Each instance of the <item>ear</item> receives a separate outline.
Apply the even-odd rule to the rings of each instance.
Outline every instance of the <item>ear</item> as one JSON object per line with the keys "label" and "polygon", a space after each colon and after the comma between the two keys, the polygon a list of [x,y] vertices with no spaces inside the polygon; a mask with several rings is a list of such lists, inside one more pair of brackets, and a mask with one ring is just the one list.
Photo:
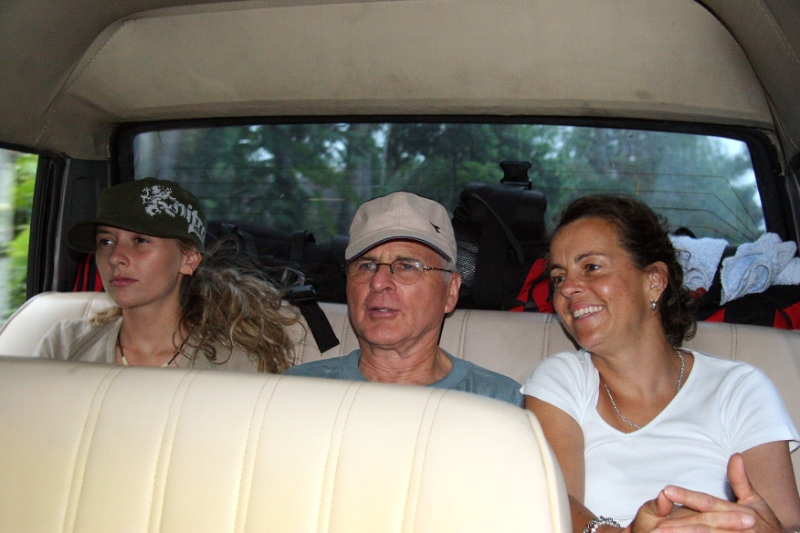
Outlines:
{"label": "ear", "polygon": [[668,285],[669,277],[669,270],[667,266],[664,262],[659,261],[648,266],[645,270],[645,278],[644,278],[646,294],[648,295],[648,300],[657,302]]}
{"label": "ear", "polygon": [[455,308],[458,300],[460,288],[462,281],[460,273],[456,271],[450,274],[450,279],[447,288],[448,293],[445,310],[445,314],[452,312]]}
{"label": "ear", "polygon": [[181,251],[183,255],[181,267],[179,272],[187,276],[192,276],[202,260],[202,253],[194,247],[190,248],[190,249]]}

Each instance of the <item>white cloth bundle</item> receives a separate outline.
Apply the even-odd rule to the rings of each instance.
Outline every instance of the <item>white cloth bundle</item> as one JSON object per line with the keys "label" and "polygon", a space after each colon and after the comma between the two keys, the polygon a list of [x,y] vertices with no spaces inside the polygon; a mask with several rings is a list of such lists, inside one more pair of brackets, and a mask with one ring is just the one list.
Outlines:
{"label": "white cloth bundle", "polygon": [[713,238],[703,238],[697,239],[686,236],[677,236],[669,235],[673,245],[678,252],[678,260],[684,271],[684,285],[690,290],[694,291],[700,288],[708,290],[712,283],[723,253],[728,243],[725,239]]}
{"label": "white cloth bundle", "polygon": [[739,246],[735,255],[722,261],[721,280],[722,286],[721,305],[746,294],[761,293],[773,284],[782,285],[800,284],[800,259],[794,257],[797,247],[794,242],[782,242],[779,236],[773,233],[766,233],[753,243],[746,243]]}

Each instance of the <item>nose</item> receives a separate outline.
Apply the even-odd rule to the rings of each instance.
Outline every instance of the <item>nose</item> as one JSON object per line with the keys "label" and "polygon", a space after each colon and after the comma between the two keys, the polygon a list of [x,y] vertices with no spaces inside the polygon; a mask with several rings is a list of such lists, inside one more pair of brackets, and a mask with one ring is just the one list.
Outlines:
{"label": "nose", "polygon": [[[375,273],[370,282],[370,287],[373,291],[378,292],[384,290],[388,287],[394,287],[393,273],[389,264],[377,264]],[[382,269],[385,265],[386,269]]]}
{"label": "nose", "polygon": [[108,258],[108,262],[113,266],[120,264],[126,264],[127,258],[124,248],[117,243],[110,245],[111,249]]}
{"label": "nose", "polygon": [[558,290],[564,297],[571,297],[582,292],[583,288],[583,285],[580,279],[575,275],[565,274],[562,282]]}

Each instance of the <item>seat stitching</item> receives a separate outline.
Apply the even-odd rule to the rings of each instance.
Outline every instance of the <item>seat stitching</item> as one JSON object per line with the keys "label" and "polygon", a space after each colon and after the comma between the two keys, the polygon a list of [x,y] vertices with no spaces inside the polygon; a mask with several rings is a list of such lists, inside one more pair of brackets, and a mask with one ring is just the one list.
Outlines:
{"label": "seat stitching", "polygon": [[[234,531],[245,531],[247,522],[250,499],[258,451],[266,415],[272,400],[283,376],[277,377],[265,380],[254,403],[253,412],[247,430],[247,442],[243,458],[246,462],[253,437],[252,430],[257,413],[262,410],[258,407],[262,402],[267,385],[274,384],[265,403],[262,415],[258,421],[255,439],[253,457],[250,466],[250,474],[249,479],[245,480],[246,468],[243,460],[240,476],[239,488],[234,503],[236,511]],[[249,489],[243,489],[246,482]]]}
{"label": "seat stitching", "polygon": [[347,342],[349,329],[348,326],[350,324],[349,315],[349,310],[345,311],[345,316],[340,328],[340,337],[342,340],[339,349],[339,353],[343,355],[347,355],[343,351]]}
{"label": "seat stitching", "polygon": [[783,48],[788,54],[796,65],[800,67],[800,58],[798,58],[788,41],[784,33],[781,29],[774,16],[766,6],[762,0],[758,0],[756,4],[757,9],[766,17],[775,35],[781,43]]}
{"label": "seat stitching", "polygon": [[[363,383],[357,382],[352,382],[347,387],[341,397],[334,422],[333,430],[328,441],[328,452],[323,470],[323,483],[318,508],[318,531],[321,533],[330,529],[330,523],[332,508],[333,493],[335,492],[337,474],[342,442],[344,438],[346,428],[355,398]],[[330,492],[327,519],[327,524],[323,524],[322,520],[322,514],[323,500],[325,496],[328,482],[328,472],[332,470],[334,478]],[[341,431],[338,431],[339,435],[338,449],[334,460],[333,454],[334,452],[334,440],[341,419]],[[350,402],[343,420],[342,421],[340,416],[344,408],[345,402],[350,397]],[[334,464],[332,468],[328,468],[332,460]]]}
{"label": "seat stitching", "polygon": [[[172,454],[174,450],[175,438],[182,412],[184,402],[192,383],[200,372],[196,370],[189,370],[183,377],[174,390],[169,404],[168,415],[162,428],[159,440],[159,447],[156,459],[156,466],[153,473],[151,493],[152,494],[151,503],[147,519],[151,531],[160,531],[163,520],[163,510],[165,506],[166,487],[168,480]],[[163,462],[167,463],[162,478],[160,501],[160,512],[153,516],[158,496],[156,487]],[[165,443],[167,436],[167,429],[173,417],[171,440],[166,456],[164,455]],[[178,396],[182,389],[183,393],[178,401]],[[176,413],[175,410],[176,404],[178,404]]]}
{"label": "seat stitching", "polygon": [[[443,398],[449,391],[440,389],[431,389],[420,422],[413,452],[413,457],[406,490],[406,501],[404,507],[406,508],[400,530],[405,533],[414,531],[419,499],[419,494],[423,476],[425,472],[425,461],[427,457],[427,452],[433,431],[433,425]],[[421,446],[420,441],[424,429],[427,429],[427,436]],[[413,479],[418,471],[416,486],[412,487]],[[417,456],[421,456],[421,461],[417,469]],[[412,490],[416,493],[416,497],[412,498]],[[436,402],[431,412],[432,401]],[[430,412],[430,420],[425,424]]]}
{"label": "seat stitching", "polygon": [[[113,383],[118,377],[120,372],[119,368],[111,367],[99,381],[93,393],[82,428],[79,443],[73,461],[72,475],[69,492],[64,511],[64,531],[69,532],[74,530],[78,515],[82,491],[86,473],[86,467],[91,450],[99,416],[106,396]],[[74,505],[72,523],[68,525],[70,507]],[[81,457],[83,454],[83,462],[80,473],[78,470]],[[81,449],[86,447],[85,453],[81,454]],[[105,384],[105,391],[100,392]],[[89,434],[87,437],[87,429]]]}
{"label": "seat stitching", "polygon": [[548,315],[545,319],[545,323],[544,334],[542,335],[541,360],[543,360],[550,352],[550,342],[551,330],[553,319],[552,315]]}
{"label": "seat stitching", "polygon": [[[758,0],[755,4],[757,8],[767,20],[773,32],[772,33],[778,40],[789,57],[790,62],[794,63],[796,66],[800,66],[800,60],[792,48],[780,26],[772,13],[762,0]],[[787,135],[787,139],[794,149],[798,149],[798,143],[791,137]],[[771,109],[775,105],[771,97],[768,95],[766,96]]]}
{"label": "seat stitching", "polygon": [[471,315],[471,310],[465,310],[463,318],[461,324],[459,336],[458,351],[457,357],[464,359],[464,355],[466,342],[467,328],[467,323],[469,322]]}
{"label": "seat stitching", "polygon": [[545,475],[545,481],[549,498],[550,517],[552,526],[552,531],[556,531],[560,530],[559,517],[561,514],[559,503],[560,499],[556,496],[559,492],[557,478],[554,472],[557,468],[557,462],[554,456],[550,452],[550,448],[540,424],[532,412],[526,411],[530,427],[538,446],[538,452],[537,457],[540,461]]}

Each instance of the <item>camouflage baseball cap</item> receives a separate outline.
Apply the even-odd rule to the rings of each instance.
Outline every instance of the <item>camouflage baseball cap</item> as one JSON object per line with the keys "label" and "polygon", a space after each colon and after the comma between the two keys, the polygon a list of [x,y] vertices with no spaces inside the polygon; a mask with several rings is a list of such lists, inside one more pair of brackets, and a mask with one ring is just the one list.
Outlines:
{"label": "camouflage baseball cap", "polygon": [[193,242],[199,251],[203,250],[206,233],[205,214],[197,198],[174,182],[152,178],[125,182],[102,191],[99,200],[97,214],[94,218],[77,222],[67,231],[67,241],[70,247],[81,252],[94,253],[96,248],[95,232],[98,225],[111,226],[134,232],[156,237],[182,239]]}

